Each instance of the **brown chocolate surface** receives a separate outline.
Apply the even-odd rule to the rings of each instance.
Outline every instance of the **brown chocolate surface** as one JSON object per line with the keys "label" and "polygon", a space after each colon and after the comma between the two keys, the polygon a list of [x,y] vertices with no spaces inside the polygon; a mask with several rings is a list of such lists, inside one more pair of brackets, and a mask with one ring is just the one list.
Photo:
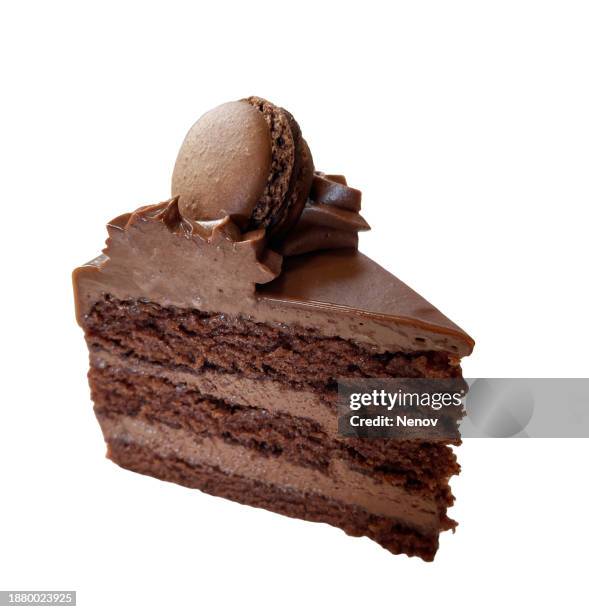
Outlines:
{"label": "brown chocolate surface", "polygon": [[262,230],[242,234],[229,219],[213,224],[186,225],[179,214],[176,200],[162,204],[139,209],[130,215],[123,215],[108,224],[109,236],[104,255],[74,271],[74,284],[78,319],[81,324],[93,305],[106,294],[122,299],[150,300],[166,306],[191,307],[201,310],[243,315],[259,322],[270,322],[318,329],[322,335],[341,337],[387,350],[439,350],[463,356],[472,352],[473,340],[417,293],[367,257],[353,249],[339,249],[286,258],[280,272],[281,258],[266,247]]}
{"label": "brown chocolate surface", "polygon": [[352,249],[338,249],[329,251],[317,252],[285,259],[281,275],[269,283],[258,286],[258,295],[271,299],[317,305],[318,310],[323,305],[330,305],[342,315],[353,313],[372,322],[377,322],[384,327],[388,325],[407,328],[404,348],[415,350],[427,347],[444,348],[461,356],[469,355],[474,345],[473,341],[467,334],[431,304],[404,283],[368,257]]}
{"label": "brown chocolate surface", "polygon": [[[240,315],[255,321],[293,325],[390,351],[401,350],[445,351],[460,357],[471,353],[474,343],[470,337],[416,292],[357,250],[357,232],[370,228],[359,214],[362,193],[348,186],[343,176],[317,173],[311,178],[312,159],[298,125],[290,113],[257,96],[225,104],[205,114],[189,131],[178,155],[172,183],[176,197],[162,204],[140,208],[133,213],[121,215],[108,225],[109,237],[103,255],[74,271],[77,316],[79,323],[106,294],[122,300],[145,300],[169,306]],[[269,245],[269,230],[278,231]],[[278,249],[287,256],[284,262],[274,249]]]}
{"label": "brown chocolate surface", "polygon": [[348,186],[343,176],[314,173],[311,153],[292,114],[259,97],[223,105],[203,116],[190,130],[180,150],[174,171],[171,200],[123,214],[107,224],[109,236],[103,254],[73,272],[77,319],[84,329],[91,357],[90,382],[95,409],[113,460],[124,467],[231,499],[309,520],[326,521],[353,535],[366,535],[390,550],[433,559],[440,531],[456,525],[445,513],[453,501],[447,480],[459,470],[448,439],[434,442],[352,439],[343,440],[336,432],[335,395],[338,377],[460,377],[459,359],[473,351],[472,339],[416,292],[357,250],[358,232],[370,229],[360,214],[361,192]]}

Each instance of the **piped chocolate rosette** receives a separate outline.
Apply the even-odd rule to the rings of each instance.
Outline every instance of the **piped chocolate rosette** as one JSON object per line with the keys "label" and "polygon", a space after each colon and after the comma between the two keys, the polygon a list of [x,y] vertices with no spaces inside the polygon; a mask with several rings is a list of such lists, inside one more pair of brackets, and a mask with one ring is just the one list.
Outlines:
{"label": "piped chocolate rosette", "polygon": [[251,97],[239,101],[226,103],[206,113],[190,129],[179,151],[172,178],[172,194],[177,201],[178,210],[184,222],[201,235],[202,230],[223,222],[226,229],[229,221],[236,227],[226,235],[238,242],[250,232],[263,229],[267,248],[286,256],[297,255],[317,250],[347,247],[357,248],[358,232],[371,229],[359,213],[361,201],[361,191],[348,187],[344,176],[315,173],[311,153],[298,124],[289,112],[259,97]]}
{"label": "piped chocolate rosette", "polygon": [[339,248],[358,248],[358,232],[370,230],[370,226],[359,213],[361,206],[361,192],[348,186],[345,177],[341,175],[331,175],[315,172],[308,200],[296,225],[285,237],[278,249],[284,256],[297,255],[319,250]]}

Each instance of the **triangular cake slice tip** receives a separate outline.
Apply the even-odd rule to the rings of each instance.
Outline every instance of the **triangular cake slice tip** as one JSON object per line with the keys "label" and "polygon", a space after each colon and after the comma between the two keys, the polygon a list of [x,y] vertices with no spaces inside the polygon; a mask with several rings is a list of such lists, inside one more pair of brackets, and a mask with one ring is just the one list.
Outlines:
{"label": "triangular cake slice tip", "polygon": [[[270,283],[257,286],[257,293],[265,298],[285,303],[306,304],[317,309],[332,308],[348,315],[355,315],[371,320],[379,320],[383,326],[388,323],[423,330],[423,335],[432,334],[447,336],[451,348],[462,357],[471,354],[475,342],[457,325],[410,287],[367,256],[354,249],[339,249],[312,253],[285,259],[281,275]],[[426,340],[417,334],[414,339],[418,345]]]}

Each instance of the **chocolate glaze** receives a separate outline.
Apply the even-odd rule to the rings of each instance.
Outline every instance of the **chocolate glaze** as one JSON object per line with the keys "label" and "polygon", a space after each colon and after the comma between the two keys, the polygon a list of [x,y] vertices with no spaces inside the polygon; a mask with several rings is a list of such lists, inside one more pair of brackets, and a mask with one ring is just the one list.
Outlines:
{"label": "chocolate glaze", "polygon": [[107,225],[109,236],[103,255],[74,271],[74,283],[78,321],[81,325],[93,304],[109,294],[121,299],[143,299],[169,305],[249,317],[257,321],[316,329],[322,335],[337,336],[384,350],[442,350],[461,356],[469,354],[474,344],[470,337],[414,291],[370,259],[354,249],[337,249],[286,258],[281,268],[282,257],[266,247],[263,229],[243,234],[228,218],[210,223],[191,223],[180,216],[176,198],[162,204],[140,208],[133,213],[120,216]]}

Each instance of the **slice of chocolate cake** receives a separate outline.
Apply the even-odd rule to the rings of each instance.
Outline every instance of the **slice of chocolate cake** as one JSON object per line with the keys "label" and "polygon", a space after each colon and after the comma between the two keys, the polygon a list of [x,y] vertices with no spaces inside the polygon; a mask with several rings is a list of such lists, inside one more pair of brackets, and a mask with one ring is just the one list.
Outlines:
{"label": "slice of chocolate cake", "polygon": [[453,500],[447,480],[459,471],[452,448],[443,441],[350,438],[338,435],[336,402],[338,378],[460,378],[460,358],[472,352],[473,341],[441,313],[394,276],[357,251],[357,232],[369,228],[360,214],[360,192],[347,186],[344,178],[314,172],[311,154],[291,114],[257,97],[220,106],[202,117],[190,130],[179,153],[173,175],[173,199],[119,216],[107,225],[109,237],[102,255],[74,271],[77,318],[85,333],[90,355],[89,379],[96,413],[108,446],[108,457],[124,468],[294,517],[333,524],[353,536],[368,536],[392,552],[434,558],[440,532],[456,525],[446,514]]}

